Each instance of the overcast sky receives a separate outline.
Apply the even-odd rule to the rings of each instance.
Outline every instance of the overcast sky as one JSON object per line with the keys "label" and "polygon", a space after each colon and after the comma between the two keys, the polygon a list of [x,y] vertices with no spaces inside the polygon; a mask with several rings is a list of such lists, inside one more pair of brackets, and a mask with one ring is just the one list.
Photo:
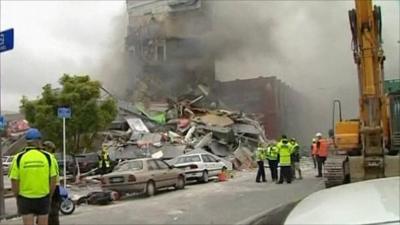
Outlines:
{"label": "overcast sky", "polygon": [[[42,87],[47,83],[56,85],[58,80],[63,73],[86,74],[93,72],[101,59],[110,46],[110,40],[114,40],[113,33],[113,26],[115,26],[115,18],[126,12],[125,1],[1,1],[1,30],[14,28],[15,41],[14,50],[1,54],[1,78],[2,110],[18,110],[19,102],[22,95],[33,97],[40,95]],[[123,43],[123,36],[120,41]]]}
{"label": "overcast sky", "polygon": [[[63,73],[96,75],[95,71],[102,67],[102,60],[115,44],[116,39],[122,47],[124,39],[120,32],[116,36],[115,27],[120,26],[126,11],[125,1],[7,1],[1,0],[1,31],[10,28],[15,28],[15,49],[1,54],[1,81],[2,109],[18,111],[19,102],[22,95],[33,97],[40,95],[41,87],[48,83],[55,84]],[[287,16],[294,20],[277,29],[272,35],[278,36],[283,44],[281,48],[290,48],[291,56],[295,59],[296,53],[291,51],[297,46],[321,50],[313,56],[313,63],[308,65],[310,71],[318,63],[322,69],[326,63],[338,68],[338,73],[348,67],[353,69],[345,72],[350,74],[354,73],[355,67],[352,61],[349,40],[345,39],[340,43],[329,48],[330,44],[336,39],[328,32],[322,33],[318,30],[308,26],[307,32],[303,31],[306,24],[302,24],[302,17]],[[389,76],[393,78],[399,75],[399,32],[399,1],[388,1],[377,3],[383,7],[384,36],[385,46],[388,58],[387,68],[390,72]],[[347,14],[346,10],[353,7],[353,1],[347,2],[338,2],[340,9],[324,7],[330,14],[340,16],[340,18],[329,20],[326,26],[339,27],[346,36],[350,36]],[[286,79],[288,84],[294,84],[296,80],[288,78],[304,79],[295,76],[300,67],[293,68],[288,65],[281,65],[281,69],[269,67],[272,71],[266,71],[264,67],[260,67],[260,70],[276,74],[281,70],[286,73],[293,72]],[[325,13],[320,10],[313,10],[313,5],[309,2],[303,5],[296,1],[297,5],[291,8],[286,1],[285,10],[301,7],[308,7],[310,12],[315,12],[314,17],[310,15],[312,26],[319,23],[319,16],[324,17]],[[344,56],[338,63],[348,62],[346,67],[342,67],[328,57],[333,52]],[[301,46],[307,40],[302,37],[319,40],[312,46]],[[253,59],[251,62],[241,62],[241,68],[255,68]],[[283,35],[279,35],[281,30],[293,32]],[[329,11],[339,11],[344,13],[338,15]],[[305,66],[300,60],[296,65]],[[327,49],[322,51],[320,45]],[[234,80],[239,77],[229,77]],[[283,69],[289,66],[290,70]],[[355,80],[351,87],[356,85]],[[331,7],[337,7],[333,3]]]}

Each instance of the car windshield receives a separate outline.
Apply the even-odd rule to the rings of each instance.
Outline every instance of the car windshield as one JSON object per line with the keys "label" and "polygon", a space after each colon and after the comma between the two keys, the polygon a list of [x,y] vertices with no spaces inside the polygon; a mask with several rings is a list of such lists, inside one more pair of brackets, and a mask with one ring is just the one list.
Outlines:
{"label": "car windshield", "polygon": [[177,164],[186,163],[195,162],[199,162],[201,161],[199,155],[194,155],[190,156],[187,156],[181,157],[177,159]]}
{"label": "car windshield", "polygon": [[141,170],[143,169],[143,165],[142,161],[126,161],[128,162],[124,162],[116,166],[117,167],[113,170],[116,171],[126,171],[137,170]]}

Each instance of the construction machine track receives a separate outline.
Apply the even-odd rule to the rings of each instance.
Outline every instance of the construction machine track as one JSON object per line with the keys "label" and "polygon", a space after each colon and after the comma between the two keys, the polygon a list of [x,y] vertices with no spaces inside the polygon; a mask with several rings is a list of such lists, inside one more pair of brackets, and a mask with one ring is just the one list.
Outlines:
{"label": "construction machine track", "polygon": [[344,155],[334,155],[329,157],[328,157],[325,163],[324,168],[324,172],[323,170],[324,176],[325,186],[328,188],[344,184],[346,180],[346,156]]}

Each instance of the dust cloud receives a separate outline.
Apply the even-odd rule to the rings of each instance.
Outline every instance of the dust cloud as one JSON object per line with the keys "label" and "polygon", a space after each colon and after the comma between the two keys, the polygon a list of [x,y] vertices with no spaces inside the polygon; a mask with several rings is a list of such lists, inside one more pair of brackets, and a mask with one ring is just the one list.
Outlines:
{"label": "dust cloud", "polygon": [[[342,102],[343,113],[345,118],[355,118],[358,114],[358,83],[356,75],[356,67],[353,61],[351,47],[351,36],[348,19],[348,10],[354,8],[354,1],[214,1],[210,1],[212,12],[212,30],[208,36],[208,42],[216,56],[216,78],[222,81],[251,78],[262,76],[276,76],[290,86],[294,91],[292,105],[288,105],[290,115],[286,122],[289,126],[289,134],[298,137],[306,146],[315,133],[320,131],[326,134],[331,127],[332,121],[332,101],[339,98]],[[397,42],[399,40],[398,7],[395,2],[382,2],[374,3],[382,6],[384,49],[387,57],[385,70],[388,78],[399,75],[399,46]],[[384,18],[398,18],[388,20]]]}
{"label": "dust cloud", "polygon": [[93,76],[102,82],[103,87],[118,98],[125,99],[132,94],[132,90],[136,81],[138,75],[141,71],[142,67],[139,60],[135,60],[134,56],[129,56],[128,52],[125,48],[125,40],[128,23],[128,17],[125,11],[121,11],[119,15],[112,18],[110,22],[112,29],[112,35],[109,41],[105,47],[98,65],[93,68],[95,76]]}

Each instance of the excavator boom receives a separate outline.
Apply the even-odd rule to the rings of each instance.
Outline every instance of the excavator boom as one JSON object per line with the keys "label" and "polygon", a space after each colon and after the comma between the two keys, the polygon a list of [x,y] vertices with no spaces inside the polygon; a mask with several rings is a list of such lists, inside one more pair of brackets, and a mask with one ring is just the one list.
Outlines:
{"label": "excavator boom", "polygon": [[359,86],[359,119],[350,121],[346,120],[338,122],[335,126],[335,145],[339,152],[346,152],[347,156],[334,157],[326,163],[325,169],[326,179],[326,185],[331,186],[336,185],[343,181],[349,181],[353,182],[368,179],[380,178],[399,174],[399,164],[400,160],[398,156],[391,157],[385,155],[385,147],[389,142],[389,132],[387,106],[386,98],[384,92],[384,62],[385,58],[382,47],[382,27],[381,10],[379,6],[373,6],[372,0],[355,0],[355,8],[349,11],[350,26],[352,34],[352,46],[354,61],[357,67]]}

